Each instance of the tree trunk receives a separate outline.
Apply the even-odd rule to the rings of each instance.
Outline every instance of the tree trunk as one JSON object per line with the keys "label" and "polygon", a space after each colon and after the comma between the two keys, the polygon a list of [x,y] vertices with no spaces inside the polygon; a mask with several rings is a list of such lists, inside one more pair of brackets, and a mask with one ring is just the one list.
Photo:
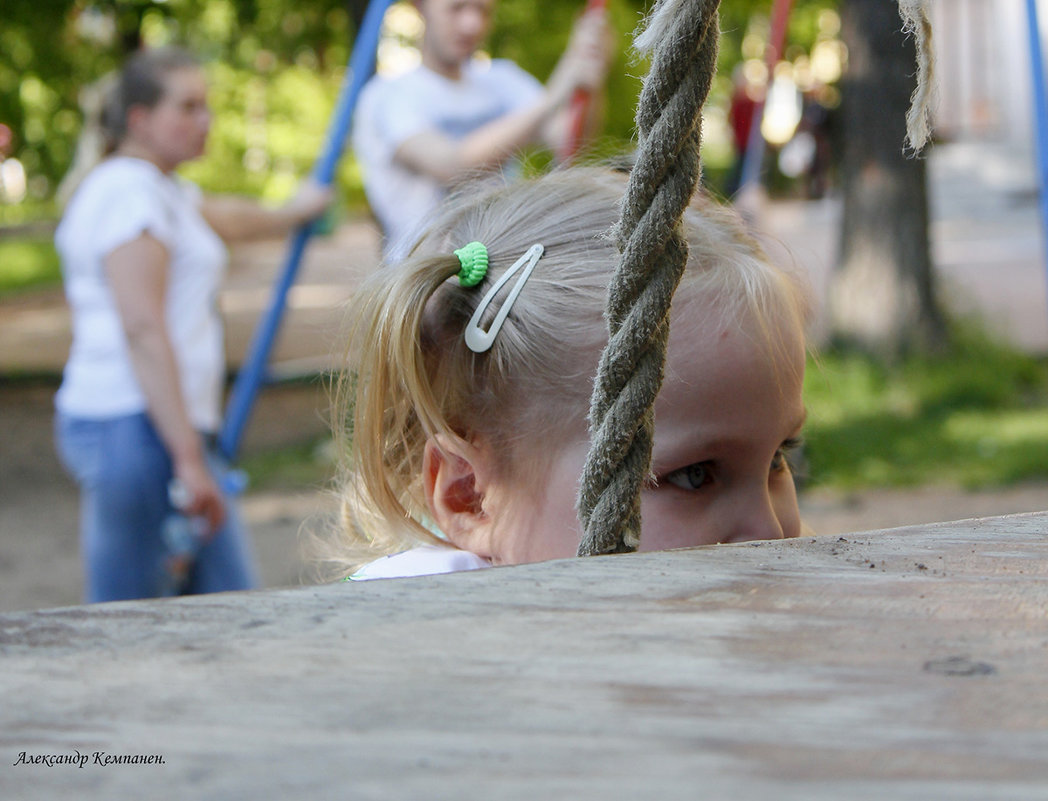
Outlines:
{"label": "tree trunk", "polygon": [[936,298],[928,236],[928,208],[925,160],[904,154],[905,116],[915,84],[915,47],[912,37],[903,35],[897,4],[886,0],[846,0],[842,5],[842,35],[849,52],[848,68],[842,83],[842,179],[844,202],[839,261],[830,291],[830,312],[835,337],[889,360],[911,350],[936,351],[946,345],[946,326]]}

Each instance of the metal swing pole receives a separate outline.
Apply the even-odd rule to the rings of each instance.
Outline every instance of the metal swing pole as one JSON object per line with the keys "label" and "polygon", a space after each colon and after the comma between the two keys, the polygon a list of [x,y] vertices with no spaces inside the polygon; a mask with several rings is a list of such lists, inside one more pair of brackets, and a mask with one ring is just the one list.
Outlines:
{"label": "metal swing pole", "polygon": [[[1029,44],[1034,98],[1034,134],[1038,163],[1039,193],[1043,233],[1046,248],[1048,248],[1048,88],[1046,88],[1045,67],[1038,17],[1037,0],[1027,0]],[[1048,270],[1048,260],[1046,260],[1046,270]]]}
{"label": "metal swing pole", "polygon": [[[314,230],[315,222],[301,227],[292,235],[282,271],[273,289],[268,308],[257,326],[245,361],[234,383],[218,439],[218,446],[222,454],[231,461],[235,459],[252,407],[266,375],[266,369],[270,353],[281,324],[289,292],[294,282],[306,246]],[[373,72],[382,22],[386,11],[394,0],[371,0],[356,39],[329,128],[326,143],[313,171],[313,178],[323,185],[330,185],[348,133],[354,109],[364,85]]]}

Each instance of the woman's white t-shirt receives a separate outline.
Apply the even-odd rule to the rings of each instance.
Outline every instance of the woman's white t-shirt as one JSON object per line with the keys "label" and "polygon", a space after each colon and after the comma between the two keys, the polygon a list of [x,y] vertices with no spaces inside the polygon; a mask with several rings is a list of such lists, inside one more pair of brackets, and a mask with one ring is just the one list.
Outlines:
{"label": "woman's white t-shirt", "polygon": [[224,360],[222,330],[216,297],[229,259],[224,244],[200,214],[201,193],[195,185],[162,171],[151,163],[137,158],[113,157],[100,164],[85,178],[70,201],[54,238],[61,258],[66,295],[72,314],[73,342],[55,405],[68,416],[95,419],[121,416],[146,411],[146,401],[130,361],[126,338],[102,264],[107,254],[147,232],[165,245],[170,259],[165,300],[165,320],[179,370],[182,392],[190,420],[199,430],[213,432],[219,427]]}

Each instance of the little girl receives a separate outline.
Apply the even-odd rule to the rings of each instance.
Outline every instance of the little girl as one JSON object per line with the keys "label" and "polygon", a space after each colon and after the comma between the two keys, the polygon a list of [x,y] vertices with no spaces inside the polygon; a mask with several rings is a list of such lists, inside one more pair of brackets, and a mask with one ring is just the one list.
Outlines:
{"label": "little girl", "polygon": [[[351,310],[350,366],[340,386],[342,477],[343,525],[327,557],[355,579],[418,575],[574,556],[581,536],[574,501],[588,446],[587,412],[598,359],[608,336],[602,308],[618,255],[607,233],[616,221],[626,178],[607,169],[575,168],[452,202],[403,263],[374,274],[358,292]],[[799,536],[802,527],[787,453],[797,445],[805,414],[802,393],[809,297],[800,278],[771,265],[731,212],[698,197],[684,216],[691,257],[673,303],[665,382],[656,402],[652,477],[642,494],[642,550]]]}

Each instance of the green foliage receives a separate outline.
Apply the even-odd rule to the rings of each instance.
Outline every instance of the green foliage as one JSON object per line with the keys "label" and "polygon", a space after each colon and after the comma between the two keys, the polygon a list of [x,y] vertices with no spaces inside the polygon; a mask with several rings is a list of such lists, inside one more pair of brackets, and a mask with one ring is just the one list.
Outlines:
{"label": "green foliage", "polygon": [[50,239],[31,238],[0,240],[0,296],[44,284],[54,284],[60,281],[60,265],[58,256]]}
{"label": "green foliage", "polygon": [[[245,147],[242,139],[234,148],[228,143],[237,126],[232,119],[250,76],[277,86],[276,122],[301,121],[303,128],[290,146],[271,152],[272,160],[283,166],[309,164],[316,155],[315,139],[322,136],[330,101],[317,105],[317,94],[327,95],[340,76],[346,62],[354,28],[343,0],[312,0],[306,7],[288,0],[120,0],[4,0],[4,23],[0,30],[0,122],[11,126],[16,138],[11,154],[20,159],[31,177],[30,196],[38,199],[50,196],[71,162],[82,121],[78,101],[79,90],[117,67],[142,38],[151,44],[179,42],[216,65],[216,116],[224,122],[219,127],[225,134],[213,148],[215,176],[236,176],[236,149]],[[234,189],[263,191],[265,182],[256,176],[243,179]],[[286,86],[284,73],[300,73],[295,88]],[[310,128],[319,113],[321,119],[319,135]],[[283,142],[290,137],[279,131],[276,138]],[[195,176],[207,174],[208,169],[197,169]],[[355,12],[360,2],[349,4]],[[206,185],[220,182],[209,178]]]}
{"label": "green foliage", "polygon": [[[511,59],[541,80],[548,78],[567,44],[574,21],[586,6],[584,2],[555,3],[551,2],[525,2],[521,0],[500,0],[497,7],[495,25],[489,44],[493,56]],[[620,153],[629,147],[632,138],[634,111],[641,84],[640,78],[647,70],[647,64],[631,62],[630,37],[648,4],[641,0],[609,0],[607,7],[611,26],[615,33],[615,60],[611,67],[607,87],[607,102],[604,113],[604,140],[598,148],[606,154]]]}
{"label": "green foliage", "polygon": [[[208,158],[189,172],[206,187],[279,195],[289,172],[303,173],[315,157],[360,15],[366,6],[365,0],[313,0],[305,5],[287,0],[28,0],[4,0],[4,23],[0,30],[0,120],[15,132],[13,155],[22,161],[31,177],[30,195],[38,200],[49,197],[71,162],[82,120],[77,100],[80,89],[117,67],[142,37],[152,44],[169,41],[184,43],[212,64],[216,126]],[[573,22],[585,3],[524,0],[499,0],[490,49],[496,55],[513,59],[540,78],[547,78],[567,41]],[[617,56],[609,79],[605,138],[597,149],[606,155],[627,149],[632,141],[634,106],[646,65],[631,60],[630,36],[651,4],[645,0],[609,0],[608,9],[617,38]],[[721,74],[727,75],[740,57],[740,45],[752,17],[768,14],[771,0],[726,0],[722,4]],[[814,37],[814,13],[835,4],[835,0],[798,0],[791,18],[790,41],[807,48]],[[251,127],[264,129],[264,158],[252,155],[247,175],[241,175]],[[359,181],[354,169],[346,166],[340,176],[359,202]],[[726,97],[722,80],[711,95],[711,105],[722,104]],[[273,185],[260,173],[271,166],[280,174]]]}
{"label": "green foliage", "polygon": [[207,152],[203,158],[186,165],[179,171],[208,191],[239,193],[271,199],[284,199],[292,192],[299,179],[309,171],[323,143],[327,125],[338,91],[338,76],[325,77],[298,66],[291,66],[264,77],[251,70],[239,69],[222,62],[209,65],[214,114]]}
{"label": "green foliage", "polygon": [[[4,0],[4,24],[0,28],[0,121],[14,130],[13,156],[21,160],[29,176],[29,198],[17,206],[0,206],[0,225],[56,215],[49,199],[71,163],[82,122],[77,98],[81,88],[116,68],[141,37],[153,44],[170,41],[183,43],[205,58],[212,88],[213,128],[206,157],[183,168],[183,173],[210,191],[240,193],[275,200],[286,198],[314,162],[323,141],[364,0],[312,0],[308,5],[278,0]],[[499,0],[490,49],[494,55],[513,59],[543,80],[550,74],[568,39],[573,22],[585,2]],[[632,59],[631,35],[650,6],[648,0],[609,0],[608,9],[618,43],[608,85],[603,138],[593,148],[595,157],[618,155],[632,148],[634,108],[647,65]],[[741,57],[741,41],[752,19],[769,13],[772,0],[725,0],[722,4],[721,78],[715,82],[707,108],[725,108],[731,87],[727,76]],[[797,0],[791,20],[790,40],[807,48],[815,34],[814,15],[835,0]],[[338,176],[343,206],[352,211],[365,211],[359,166],[351,156],[341,160]],[[732,153],[708,134],[704,144],[705,178],[715,185],[730,163]],[[14,261],[0,262],[0,271],[46,278],[53,273],[23,266],[43,263],[31,245]],[[535,153],[525,169],[543,170],[551,163],[547,153]],[[9,283],[39,278],[0,278]]]}
{"label": "green foliage", "polygon": [[[732,68],[741,58],[742,42],[751,24],[756,21],[759,27],[766,32],[770,24],[768,20],[774,0],[723,0],[720,7],[721,40],[718,69],[721,75],[730,75]],[[839,0],[796,0],[791,10],[787,27],[786,48],[795,47],[808,51],[815,41],[818,33],[817,19],[820,12],[829,9],[837,9],[840,4]]]}
{"label": "green foliage", "polygon": [[952,353],[940,358],[914,357],[895,368],[888,368],[856,353],[840,352],[824,355],[810,365],[805,387],[809,418],[805,433],[810,483],[844,488],[936,484],[953,484],[972,488],[1003,485],[1023,480],[1048,477],[1048,364],[990,341],[986,337],[963,330],[956,333]]}
{"label": "green foliage", "polygon": [[21,203],[13,205],[0,204],[0,226],[13,226],[24,223],[30,223],[53,224],[58,215],[53,201],[49,199],[44,201],[27,199]]}
{"label": "green foliage", "polygon": [[330,485],[335,467],[330,437],[310,438],[309,440],[289,447],[272,449],[246,455],[240,466],[249,477],[249,490],[300,487],[319,488]]}

